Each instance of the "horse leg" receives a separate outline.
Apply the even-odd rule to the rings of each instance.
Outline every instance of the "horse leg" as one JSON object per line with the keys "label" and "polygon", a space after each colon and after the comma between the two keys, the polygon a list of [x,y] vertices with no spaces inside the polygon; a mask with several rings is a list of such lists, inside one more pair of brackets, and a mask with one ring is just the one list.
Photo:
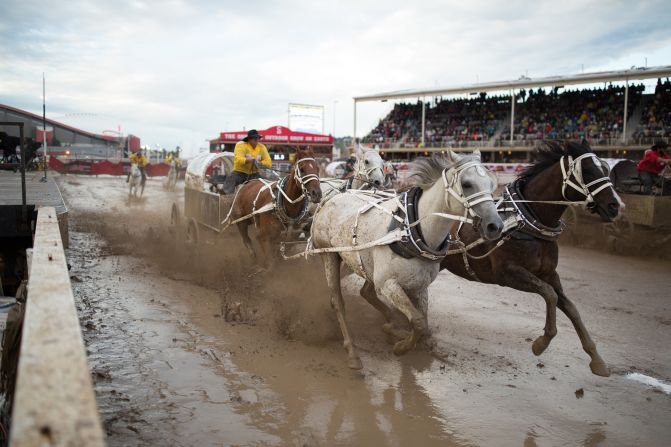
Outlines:
{"label": "horse leg", "polygon": [[582,321],[578,310],[572,301],[564,294],[560,279],[557,273],[553,271],[553,275],[549,278],[548,283],[551,284],[558,296],[558,301],[557,306],[571,321],[581,342],[583,349],[591,357],[590,368],[593,374],[605,377],[610,377],[610,371],[606,364],[597,351],[596,345],[590,336]]}
{"label": "horse leg", "polygon": [[331,303],[336,313],[339,324],[344,340],[343,345],[348,353],[348,366],[352,369],[362,369],[362,364],[353,344],[345,318],[345,308],[341,290],[340,277],[340,266],[341,260],[338,254],[334,253],[322,254],[327,282],[331,295]]}
{"label": "horse leg", "polygon": [[370,304],[383,315],[386,321],[382,328],[383,332],[393,338],[392,344],[401,339],[409,338],[409,331],[401,330],[395,328],[392,322],[392,312],[387,305],[380,300],[376,294],[374,284],[367,280],[366,281],[360,290],[360,295]]}
{"label": "horse leg", "polygon": [[248,234],[248,225],[244,220],[243,222],[236,224],[244,244],[247,249],[250,256],[256,263],[257,261],[256,253],[253,248],[252,242]]}
{"label": "horse leg", "polygon": [[392,305],[395,308],[405,315],[410,323],[412,329],[408,337],[398,342],[394,345],[393,352],[397,355],[402,355],[414,348],[418,340],[425,334],[427,329],[424,316],[417,310],[404,290],[395,279],[388,279],[377,292],[385,297]]}
{"label": "horse leg", "polygon": [[537,356],[544,352],[557,332],[556,325],[556,310],[558,298],[557,294],[551,285],[543,281],[533,274],[524,268],[518,265],[508,265],[502,273],[502,280],[501,284],[519,290],[529,292],[536,293],[542,296],[546,302],[546,321],[543,335],[536,338],[532,345],[532,351]]}

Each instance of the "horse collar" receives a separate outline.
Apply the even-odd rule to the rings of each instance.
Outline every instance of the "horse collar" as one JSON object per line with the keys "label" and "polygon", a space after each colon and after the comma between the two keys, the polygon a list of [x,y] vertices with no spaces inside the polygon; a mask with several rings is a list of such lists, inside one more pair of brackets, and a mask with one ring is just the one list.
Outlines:
{"label": "horse collar", "polygon": [[[446,256],[451,241],[449,233],[437,249],[433,249],[426,244],[421,229],[421,225],[417,223],[418,217],[418,208],[419,200],[422,194],[422,189],[418,187],[414,187],[403,193],[401,199],[403,207],[399,207],[395,214],[403,218],[403,225],[397,220],[393,218],[388,230],[391,232],[398,228],[403,228],[406,234],[404,238],[389,245],[392,251],[400,256],[407,259],[414,258],[423,258],[432,261],[438,261]],[[403,212],[404,208],[407,212]]]}

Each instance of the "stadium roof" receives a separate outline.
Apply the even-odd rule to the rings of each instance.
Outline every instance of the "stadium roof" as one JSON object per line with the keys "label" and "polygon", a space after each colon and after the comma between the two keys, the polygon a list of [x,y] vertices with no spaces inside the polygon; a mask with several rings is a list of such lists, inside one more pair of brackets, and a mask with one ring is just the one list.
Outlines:
{"label": "stadium roof", "polygon": [[393,99],[475,93],[491,91],[504,91],[514,89],[524,89],[537,87],[574,85],[579,84],[590,84],[604,82],[619,82],[666,77],[671,77],[671,65],[652,67],[640,67],[627,70],[596,72],[565,76],[555,76],[536,78],[529,78],[524,76],[516,80],[482,83],[454,87],[442,88],[419,89],[403,90],[354,97],[355,102],[377,101]]}

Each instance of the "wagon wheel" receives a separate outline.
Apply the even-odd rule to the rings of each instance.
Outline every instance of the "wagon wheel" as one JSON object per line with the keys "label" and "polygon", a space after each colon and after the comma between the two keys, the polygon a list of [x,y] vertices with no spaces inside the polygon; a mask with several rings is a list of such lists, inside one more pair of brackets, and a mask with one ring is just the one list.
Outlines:
{"label": "wagon wheel", "polygon": [[568,206],[561,218],[565,226],[564,230],[564,234],[562,236],[562,240],[571,244],[575,244],[577,241],[576,233],[577,235],[578,213],[576,207]]}
{"label": "wagon wheel", "polygon": [[604,235],[608,237],[610,236],[620,238],[629,238],[634,232],[634,224],[624,216],[622,216],[614,222],[605,223],[607,224],[602,225],[603,229]]}
{"label": "wagon wheel", "polygon": [[621,216],[618,220],[602,225],[603,233],[606,238],[607,250],[613,253],[618,253],[618,247],[621,242],[628,240],[633,237],[635,227],[633,223],[624,216]]}
{"label": "wagon wheel", "polygon": [[198,225],[195,219],[191,218],[187,224],[186,233],[185,237],[187,244],[195,245],[199,243],[200,237]]}

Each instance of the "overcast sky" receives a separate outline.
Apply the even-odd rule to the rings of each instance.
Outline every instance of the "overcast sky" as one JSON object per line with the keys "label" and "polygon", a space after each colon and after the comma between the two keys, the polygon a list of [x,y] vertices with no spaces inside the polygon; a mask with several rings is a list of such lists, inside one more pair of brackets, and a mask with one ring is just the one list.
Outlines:
{"label": "overcast sky", "polygon": [[[52,1],[2,0],[0,19],[0,103],[35,111],[41,111],[41,75],[46,72],[48,117],[98,132],[117,128],[141,136],[143,144],[180,145],[193,152],[224,130],[261,129],[287,122],[287,103],[296,102],[326,106],[326,133],[332,132],[334,100],[336,105],[336,135],[352,134],[352,96],[391,90],[513,79],[527,73],[530,77],[567,74],[604,69],[619,69],[645,65],[671,65],[671,5],[667,1],[500,1],[394,1],[245,0],[241,2],[181,0],[144,1],[64,0]],[[379,103],[360,106],[358,133],[366,133],[391,105]]]}

